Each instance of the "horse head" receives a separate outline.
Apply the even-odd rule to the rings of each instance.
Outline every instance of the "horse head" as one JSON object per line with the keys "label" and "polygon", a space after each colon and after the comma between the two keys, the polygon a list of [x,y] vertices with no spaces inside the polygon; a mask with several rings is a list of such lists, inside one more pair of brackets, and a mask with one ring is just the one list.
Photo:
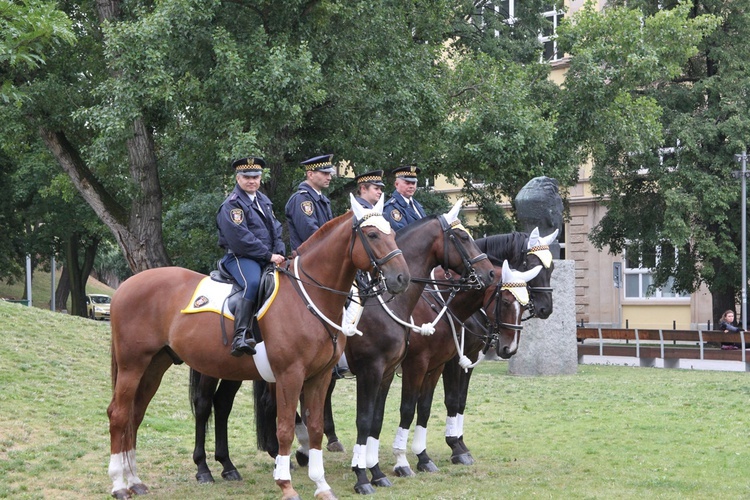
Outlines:
{"label": "horse head", "polygon": [[501,281],[492,289],[488,289],[485,295],[487,304],[484,308],[490,324],[490,332],[498,357],[508,359],[517,352],[520,333],[522,329],[521,320],[523,309],[530,301],[527,283],[536,277],[542,269],[541,265],[530,270],[522,272],[511,269],[506,259],[503,263]]}
{"label": "horse head", "polygon": [[446,267],[462,274],[461,283],[466,286],[478,289],[483,289],[493,282],[495,273],[492,264],[485,253],[479,249],[471,236],[462,224],[458,216],[463,200],[459,199],[454,205],[449,212],[438,217],[443,231],[443,262]]}
{"label": "horse head", "polygon": [[526,252],[526,270],[540,265],[543,267],[540,273],[534,278],[527,283],[531,294],[531,300],[529,304],[532,314],[541,319],[547,319],[553,311],[553,306],[551,282],[551,276],[554,269],[554,265],[551,252],[548,246],[556,239],[558,232],[557,228],[553,233],[544,237],[540,237],[538,228],[535,228],[529,235]]}
{"label": "horse head", "polygon": [[389,292],[393,294],[401,293],[408,287],[410,280],[410,275],[407,264],[395,241],[395,233],[386,219],[382,216],[384,201],[382,194],[380,199],[373,209],[364,208],[350,193],[351,208],[354,214],[353,231],[357,236],[352,239],[350,250],[352,261],[357,268],[380,276]]}

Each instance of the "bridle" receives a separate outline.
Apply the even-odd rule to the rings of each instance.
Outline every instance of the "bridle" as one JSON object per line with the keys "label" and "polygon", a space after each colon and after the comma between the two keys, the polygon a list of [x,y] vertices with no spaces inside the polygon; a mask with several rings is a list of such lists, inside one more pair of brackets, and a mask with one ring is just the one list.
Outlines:
{"label": "bridle", "polygon": [[[362,284],[363,288],[360,291],[360,296],[365,297],[374,296],[383,293],[382,280],[383,282],[381,267],[388,262],[399,255],[402,255],[402,251],[398,247],[379,259],[375,255],[369,242],[361,227],[363,222],[373,216],[382,216],[376,213],[366,215],[358,220],[354,216],[353,225],[353,232],[358,236],[372,266],[373,270],[369,275],[368,282]],[[353,259],[353,251],[356,238],[352,238],[349,250],[349,258]]]}
{"label": "bridle", "polygon": [[[529,288],[526,283],[501,283],[497,284],[492,295],[482,309],[482,313],[486,316],[487,323],[489,318],[485,311],[489,310],[494,301],[494,320],[489,323],[489,330],[487,334],[489,340],[485,342],[483,353],[485,353],[494,345],[497,352],[500,348],[499,337],[499,330],[506,329],[515,331],[517,336],[524,327],[520,324],[513,324],[500,321],[503,306],[501,296],[503,290],[507,290],[514,287],[524,287]],[[498,352],[498,356],[501,354]]]}
{"label": "bridle", "polygon": [[[530,299],[528,305],[523,307],[529,312],[529,316],[525,317],[520,321],[526,321],[536,316],[536,310],[534,302],[534,293],[552,293],[554,289],[550,286],[531,286],[527,284]],[[522,268],[524,270],[529,270],[528,259],[528,255],[538,251],[549,250],[549,245],[538,245],[526,250],[523,255]],[[548,269],[546,265],[544,269]]]}
{"label": "bridle", "polygon": [[482,253],[473,258],[469,256],[464,246],[460,243],[459,238],[454,229],[460,226],[463,228],[459,219],[449,224],[444,216],[437,216],[444,234],[443,240],[444,244],[443,256],[447,256],[449,252],[449,243],[452,243],[461,258],[464,269],[462,276],[457,280],[452,279],[449,269],[445,269],[445,275],[449,283],[432,279],[411,278],[413,282],[419,282],[434,285],[448,285],[455,292],[462,290],[476,289],[481,290],[484,286],[475,269],[474,265],[489,258],[486,253]]}

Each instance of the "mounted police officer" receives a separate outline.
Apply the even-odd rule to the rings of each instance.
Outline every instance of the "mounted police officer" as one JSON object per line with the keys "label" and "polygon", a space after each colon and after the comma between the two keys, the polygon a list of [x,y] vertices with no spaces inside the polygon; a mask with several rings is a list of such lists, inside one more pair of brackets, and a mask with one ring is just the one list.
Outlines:
{"label": "mounted police officer", "polygon": [[377,170],[366,172],[355,177],[357,184],[357,189],[355,199],[365,208],[372,209],[382,196],[382,188],[385,186],[382,180],[383,176],[383,170]]}
{"label": "mounted police officer", "polygon": [[333,218],[330,200],[321,192],[329,186],[335,169],[332,163],[332,154],[317,156],[301,162],[301,166],[305,172],[306,180],[299,184],[298,189],[288,200],[285,209],[290,237],[291,250],[293,251],[306,240],[319,228]]}
{"label": "mounted police officer", "polygon": [[245,354],[255,354],[255,341],[252,334],[251,325],[263,267],[269,263],[280,265],[285,261],[285,246],[281,238],[282,227],[279,221],[274,217],[272,204],[269,198],[258,190],[260,186],[262,171],[266,164],[263,158],[249,157],[234,161],[231,166],[235,171],[236,186],[219,208],[216,218],[219,235],[218,243],[226,252],[220,263],[243,288],[242,298],[235,312],[235,327],[231,355],[238,356]]}
{"label": "mounted police officer", "polygon": [[417,175],[421,172],[421,168],[411,165],[405,165],[392,170],[392,174],[395,175],[395,190],[392,194],[390,199],[385,203],[383,215],[389,222],[394,230],[398,230],[415,221],[425,217],[426,215],[421,205],[413,196],[416,190],[417,184]]}

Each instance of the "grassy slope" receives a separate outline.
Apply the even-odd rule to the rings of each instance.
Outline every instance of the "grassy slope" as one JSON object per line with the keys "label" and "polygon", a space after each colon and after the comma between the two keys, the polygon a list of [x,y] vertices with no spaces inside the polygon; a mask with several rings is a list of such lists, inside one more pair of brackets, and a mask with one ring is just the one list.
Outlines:
{"label": "grassy slope", "polygon": [[[51,288],[51,280],[50,273],[36,270],[32,278],[32,306],[47,310],[50,310]],[[0,298],[21,299],[24,295],[26,285],[25,280],[11,284],[0,281]],[[96,293],[112,295],[114,291],[112,288],[101,282],[92,278],[88,278],[86,289],[87,293]],[[60,271],[58,271],[56,277],[56,287],[59,282]],[[68,299],[68,307],[70,307],[70,299]]]}
{"label": "grassy slope", "polygon": [[[394,487],[376,492],[378,498],[748,498],[750,493],[747,405],[750,397],[749,374],[739,373],[616,367],[580,366],[578,375],[563,377],[515,377],[507,375],[506,363],[490,362],[480,365],[473,382],[466,425],[466,441],[479,463],[471,467],[452,466],[442,437],[444,416],[441,393],[437,395],[427,447],[441,471],[408,479],[393,478]],[[109,324],[0,302],[0,498],[107,498],[112,485],[107,475],[109,440],[106,410],[110,397],[109,360]],[[187,368],[181,365],[168,371],[139,432],[139,476],[153,489],[150,498],[279,498],[279,492],[272,479],[272,460],[254,449],[250,385],[242,385],[230,423],[230,444],[234,460],[246,481],[202,486],[195,485],[192,459],[192,420],[187,395]],[[340,498],[354,498],[350,464],[354,433],[355,382],[348,380],[338,382],[334,404],[340,436],[347,450],[346,454],[325,453],[327,478]],[[394,465],[390,449],[396,426],[400,384],[398,378],[391,390],[381,442],[380,465],[388,473]],[[304,468],[293,471],[293,481],[303,498],[312,498],[314,489]],[[216,478],[221,470],[211,463]]]}

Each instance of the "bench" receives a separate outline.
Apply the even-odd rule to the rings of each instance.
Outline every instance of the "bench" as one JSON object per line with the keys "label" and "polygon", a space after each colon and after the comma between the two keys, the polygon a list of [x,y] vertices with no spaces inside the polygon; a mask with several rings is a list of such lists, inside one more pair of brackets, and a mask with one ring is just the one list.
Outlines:
{"label": "bench", "polygon": [[[746,363],[745,371],[750,371],[750,366],[747,365],[745,336],[744,332],[736,333],[726,333],[719,331],[654,329],[630,329],[577,327],[577,332],[579,364],[583,364],[584,360],[583,356],[618,357],[638,358],[640,366],[657,366],[656,359],[662,360],[664,368],[680,368],[680,360],[723,361],[732,361]],[[734,343],[742,346],[737,350],[725,350],[720,348],[722,343]]]}

